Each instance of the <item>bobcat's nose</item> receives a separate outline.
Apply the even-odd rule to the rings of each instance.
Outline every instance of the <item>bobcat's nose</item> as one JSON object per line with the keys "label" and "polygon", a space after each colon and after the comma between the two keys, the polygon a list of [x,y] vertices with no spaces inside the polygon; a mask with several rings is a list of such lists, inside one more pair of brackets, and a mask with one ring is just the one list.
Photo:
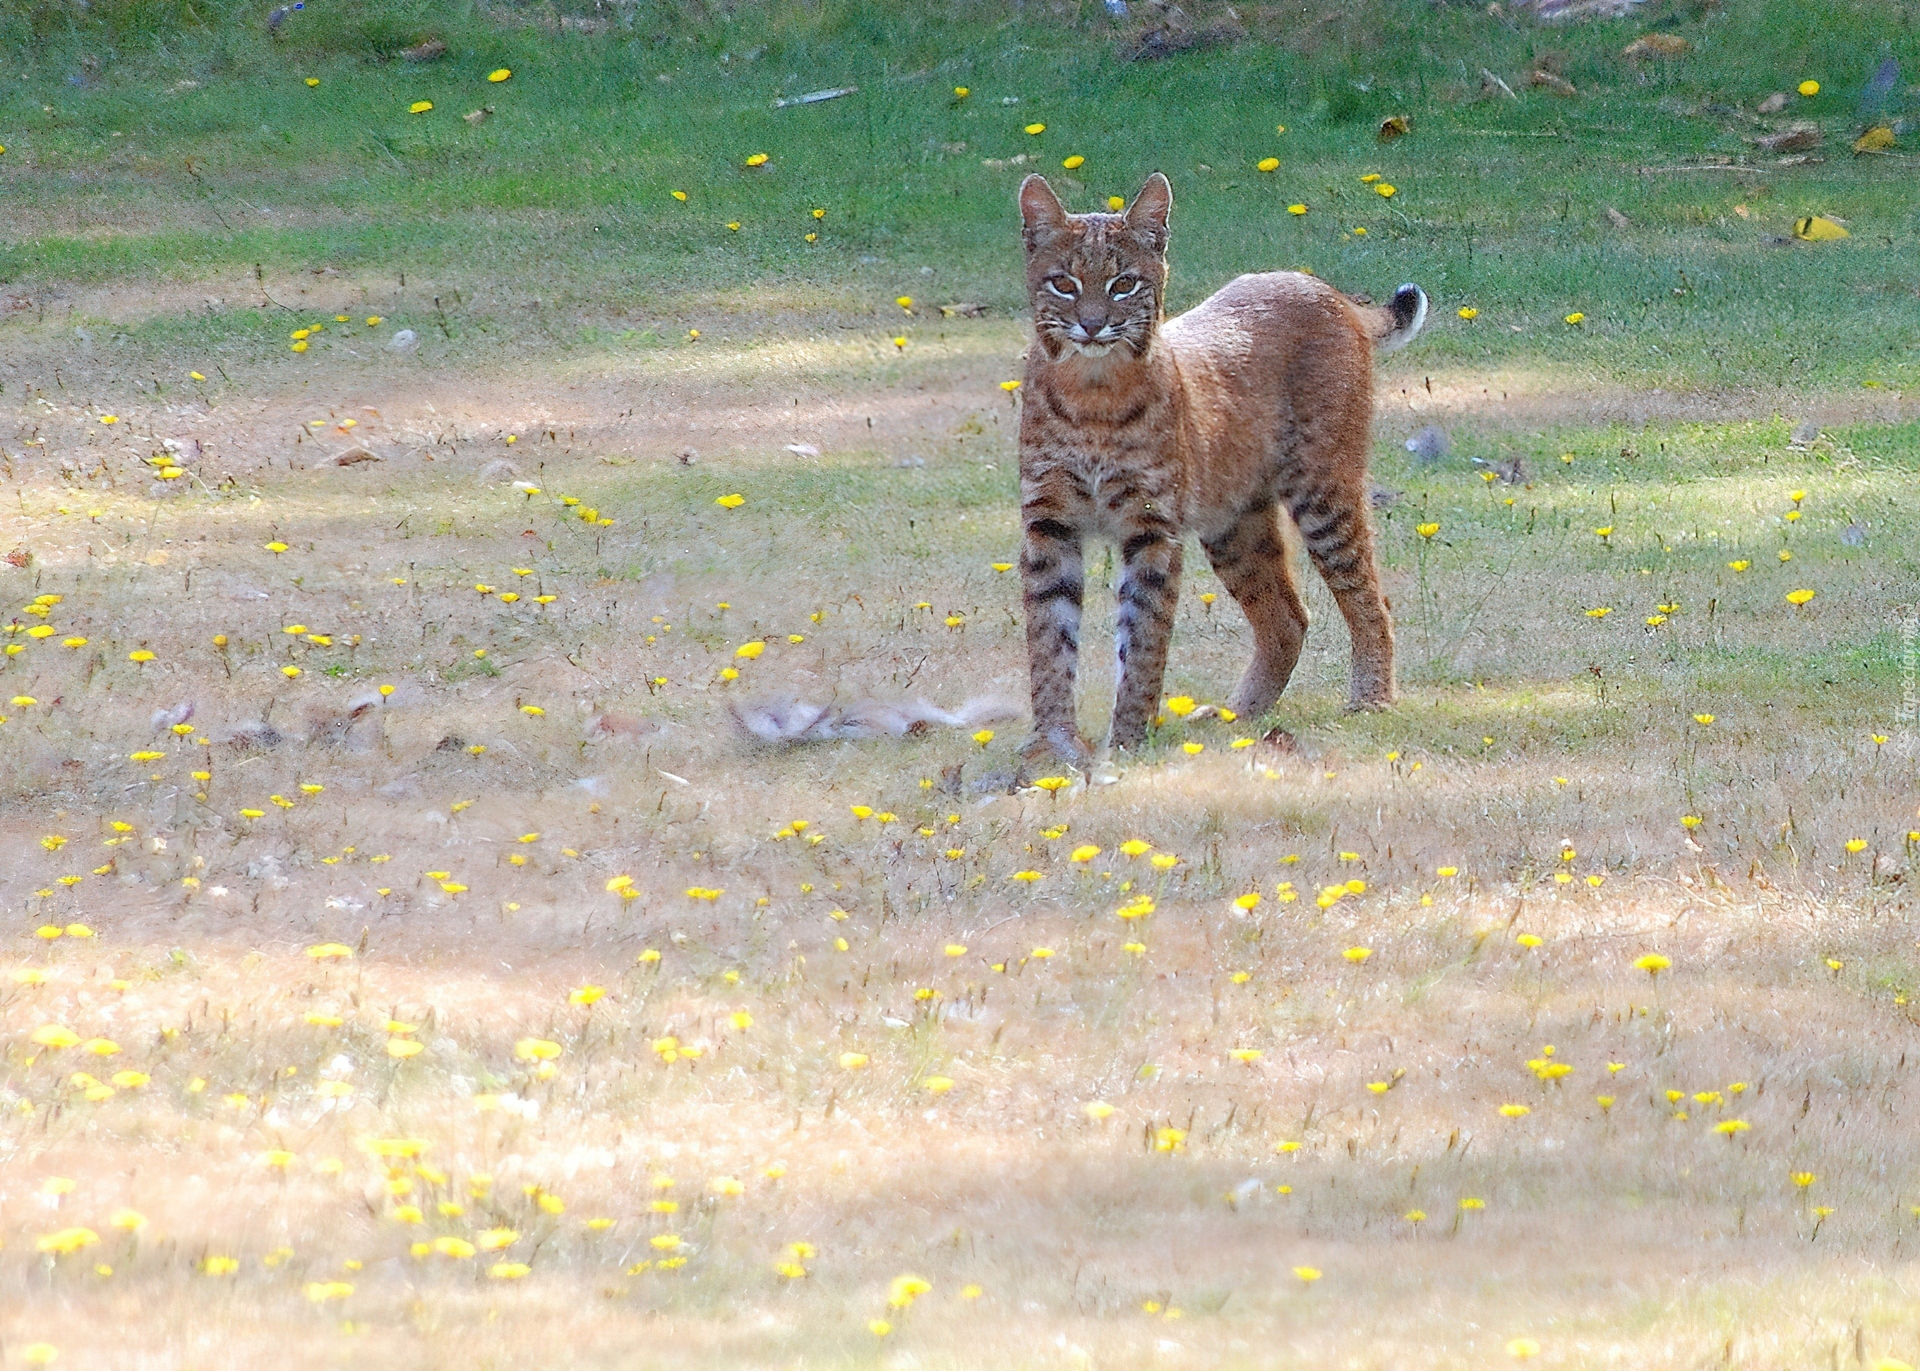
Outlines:
{"label": "bobcat's nose", "polygon": [[1078,319],[1078,326],[1088,339],[1096,338],[1106,327],[1109,320],[1104,316],[1092,316],[1083,314]]}

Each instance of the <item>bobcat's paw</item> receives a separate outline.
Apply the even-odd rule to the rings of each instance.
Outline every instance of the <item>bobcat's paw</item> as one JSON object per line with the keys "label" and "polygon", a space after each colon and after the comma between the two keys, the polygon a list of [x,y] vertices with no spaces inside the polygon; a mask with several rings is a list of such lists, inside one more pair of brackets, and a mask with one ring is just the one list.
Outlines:
{"label": "bobcat's paw", "polygon": [[1390,708],[1394,702],[1393,695],[1356,696],[1350,699],[1345,707],[1345,712],[1350,713],[1373,712],[1383,712]]}

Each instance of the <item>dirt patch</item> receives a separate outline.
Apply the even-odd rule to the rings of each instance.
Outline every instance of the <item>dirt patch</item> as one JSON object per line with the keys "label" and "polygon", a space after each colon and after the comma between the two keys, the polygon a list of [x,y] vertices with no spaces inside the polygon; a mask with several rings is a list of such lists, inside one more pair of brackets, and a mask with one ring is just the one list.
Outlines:
{"label": "dirt patch", "polygon": [[[182,386],[179,377],[147,401],[124,396],[130,377],[97,348],[0,352],[15,400],[6,416],[24,472],[106,446],[147,450],[162,440],[199,444],[220,475],[325,465],[357,447],[406,469],[435,462],[536,464],[547,451],[607,458],[666,457],[691,461],[778,454],[792,444],[906,462],[958,446],[1010,453],[1018,417],[1000,383],[1019,377],[1023,334],[1011,324],[986,322],[915,347],[908,358],[873,340],[820,336],[733,343],[718,339],[668,350],[567,358],[563,364],[505,369],[460,367],[441,343],[431,360],[395,354],[369,342],[376,358],[341,357],[307,377],[276,363],[271,376]],[[1585,381],[1540,371],[1427,374],[1398,363],[1378,382],[1379,432],[1436,421],[1494,430],[1759,421],[1783,415],[1820,424],[1899,423],[1920,416],[1920,400],[1884,389],[1809,394],[1771,387],[1678,392]],[[118,428],[97,422],[115,393]]]}

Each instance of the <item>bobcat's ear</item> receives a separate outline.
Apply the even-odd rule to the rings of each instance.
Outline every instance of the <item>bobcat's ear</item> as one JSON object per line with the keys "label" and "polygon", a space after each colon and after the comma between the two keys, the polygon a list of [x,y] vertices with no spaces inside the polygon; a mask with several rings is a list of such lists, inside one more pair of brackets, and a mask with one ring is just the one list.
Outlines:
{"label": "bobcat's ear", "polygon": [[1023,235],[1029,251],[1033,250],[1040,242],[1066,226],[1067,212],[1045,178],[1037,173],[1026,177],[1019,190],[1018,199],[1023,219]]}
{"label": "bobcat's ear", "polygon": [[1168,240],[1168,221],[1172,204],[1171,186],[1165,175],[1157,171],[1151,174],[1127,211],[1125,217],[1128,228],[1144,239],[1154,252],[1165,252]]}

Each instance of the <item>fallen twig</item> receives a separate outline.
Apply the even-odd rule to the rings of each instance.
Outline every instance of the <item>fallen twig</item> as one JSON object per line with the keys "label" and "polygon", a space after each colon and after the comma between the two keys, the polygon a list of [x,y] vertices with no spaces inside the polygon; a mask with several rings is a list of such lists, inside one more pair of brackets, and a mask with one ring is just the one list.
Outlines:
{"label": "fallen twig", "polygon": [[772,108],[777,109],[815,104],[837,99],[855,93],[858,89],[857,85],[848,87],[818,90],[794,97],[774,100]]}

